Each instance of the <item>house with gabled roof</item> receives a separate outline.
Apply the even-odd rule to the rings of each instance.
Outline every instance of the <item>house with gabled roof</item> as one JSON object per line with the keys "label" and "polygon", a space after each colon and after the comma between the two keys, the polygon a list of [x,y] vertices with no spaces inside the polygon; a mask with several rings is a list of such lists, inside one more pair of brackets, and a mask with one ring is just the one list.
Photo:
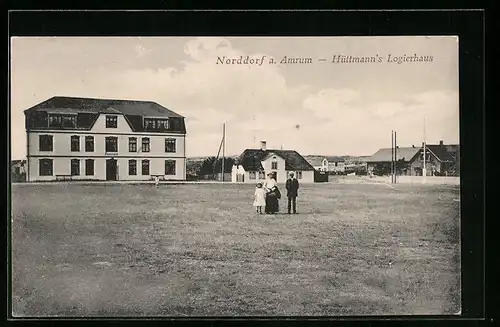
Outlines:
{"label": "house with gabled roof", "polygon": [[294,150],[288,150],[266,149],[266,141],[261,141],[261,149],[246,149],[237,159],[232,169],[232,182],[256,183],[265,181],[268,173],[274,173],[277,183],[284,183],[288,177],[289,173],[293,172],[298,180],[306,183],[315,181],[315,169],[304,157]]}
{"label": "house with gabled roof", "polygon": [[[390,167],[392,160],[392,153],[393,149],[389,148],[380,149],[370,157],[366,158],[367,168],[368,173],[373,173],[377,171],[388,172],[389,174],[391,169]],[[405,165],[409,165],[410,163],[419,151],[419,147],[412,146],[410,147],[397,147],[396,154],[397,160],[401,160]],[[404,170],[400,173],[406,175],[408,172],[407,170]]]}
{"label": "house with gabled roof", "polygon": [[[440,141],[439,144],[426,144],[426,173],[428,176],[437,175],[444,175],[448,174],[453,175],[459,166],[459,154],[458,145],[444,145],[443,141]],[[400,163],[398,170],[398,174],[416,176],[421,176],[423,169],[423,151],[424,143],[419,147],[414,146],[410,147],[397,147],[396,154],[396,158]],[[379,150],[374,154],[366,159],[368,172],[372,172],[377,169],[383,171],[390,172],[390,167],[392,155],[392,148],[384,148]]]}
{"label": "house with gabled roof", "polygon": [[344,172],[346,167],[345,158],[338,156],[324,156],[322,157],[316,156],[307,159],[310,164],[318,171],[327,172]]}
{"label": "house with gabled roof", "polygon": [[55,96],[24,111],[27,136],[27,181],[75,180],[150,180],[156,178],[167,180],[185,180],[186,176],[185,142],[186,130],[184,117],[155,102],[145,101],[86,98]]}
{"label": "house with gabled roof", "polygon": [[[459,164],[460,160],[459,155],[459,145],[445,145],[443,141],[440,141],[439,144],[426,144],[426,176],[441,175],[459,175]],[[423,160],[423,145],[412,159],[410,163],[411,175],[422,176]]]}

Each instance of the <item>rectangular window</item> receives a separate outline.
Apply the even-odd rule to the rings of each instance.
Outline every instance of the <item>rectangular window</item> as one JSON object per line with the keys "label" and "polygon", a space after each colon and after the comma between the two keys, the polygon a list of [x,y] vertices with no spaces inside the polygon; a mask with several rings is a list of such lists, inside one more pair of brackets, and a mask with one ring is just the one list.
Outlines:
{"label": "rectangular window", "polygon": [[271,169],[276,170],[278,169],[278,163],[276,162],[272,162],[271,165]]}
{"label": "rectangular window", "polygon": [[78,136],[71,136],[71,151],[74,152],[79,152],[80,150],[80,137]]}
{"label": "rectangular window", "polygon": [[118,144],[117,137],[106,137],[105,140],[105,151],[108,152],[118,152]]}
{"label": "rectangular window", "polygon": [[168,153],[175,153],[176,151],[176,139],[168,138],[166,139],[165,140],[165,152]]}
{"label": "rectangular window", "polygon": [[77,116],[75,115],[63,115],[62,118],[62,126],[65,127],[75,128],[76,126],[76,120]]}
{"label": "rectangular window", "polygon": [[168,130],[169,128],[168,120],[159,120],[158,123],[158,129],[161,130]]}
{"label": "rectangular window", "polygon": [[75,128],[77,125],[77,115],[72,115],[54,114],[50,114],[49,117],[49,127],[56,127],[56,128],[60,127]]}
{"label": "rectangular window", "polygon": [[74,176],[80,175],[80,160],[78,159],[71,159],[71,175]]}
{"label": "rectangular window", "polygon": [[261,180],[265,179],[265,172],[264,171],[260,171],[259,174],[259,179]]}
{"label": "rectangular window", "polygon": [[92,159],[86,159],[85,162],[85,172],[86,176],[93,176],[94,174],[94,160]]}
{"label": "rectangular window", "polygon": [[106,128],[117,128],[117,116],[111,116],[107,115],[106,118]]}
{"label": "rectangular window", "polygon": [[85,151],[88,152],[93,152],[94,150],[94,137],[92,136],[86,136],[85,139]]}
{"label": "rectangular window", "polygon": [[142,152],[150,152],[150,139],[148,138],[142,138]]}
{"label": "rectangular window", "polygon": [[129,152],[137,152],[137,138],[135,137],[129,137]]}
{"label": "rectangular window", "polygon": [[129,175],[137,175],[137,161],[135,160],[129,160]]}
{"label": "rectangular window", "polygon": [[167,119],[159,119],[148,118],[144,119],[144,127],[146,130],[159,131],[164,131],[169,129],[169,120]]}
{"label": "rectangular window", "polygon": [[149,160],[142,160],[142,175],[149,175],[149,170],[150,166],[149,164]]}
{"label": "rectangular window", "polygon": [[42,176],[52,176],[53,174],[53,160],[51,159],[40,159],[39,162],[39,175]]}
{"label": "rectangular window", "polygon": [[174,160],[166,160],[165,163],[165,175],[176,175],[176,161]]}
{"label": "rectangular window", "polygon": [[249,179],[251,180],[255,180],[256,178],[256,172],[252,171],[250,172],[249,173]]}
{"label": "rectangular window", "polygon": [[49,115],[49,127],[62,127],[62,116],[60,115]]}
{"label": "rectangular window", "polygon": [[302,172],[301,171],[297,171],[296,174],[297,179],[302,179]]}
{"label": "rectangular window", "polygon": [[51,135],[40,135],[39,138],[39,151],[53,151],[53,136]]}

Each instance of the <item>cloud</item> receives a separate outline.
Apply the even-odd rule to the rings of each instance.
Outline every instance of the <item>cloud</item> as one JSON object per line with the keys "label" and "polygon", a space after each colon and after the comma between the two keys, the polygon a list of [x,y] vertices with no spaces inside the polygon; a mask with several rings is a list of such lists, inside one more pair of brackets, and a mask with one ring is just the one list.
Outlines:
{"label": "cloud", "polygon": [[[216,61],[219,56],[234,58],[248,55],[261,58],[263,54],[247,53],[232,48],[229,41],[218,38],[202,38],[188,42],[185,47],[185,52],[188,56],[180,69],[169,67],[158,69],[128,70],[119,74],[110,81],[104,81],[103,89],[120,94],[126,92],[129,97],[140,99],[153,99],[185,116],[189,130],[189,137],[193,138],[218,129],[223,122],[243,132],[240,142],[234,142],[232,151],[239,152],[242,147],[250,146],[255,134],[259,134],[263,137],[266,133],[282,130],[293,130],[295,125],[308,120],[308,114],[301,106],[304,97],[308,95],[308,86],[290,87],[277,67],[269,65],[217,65]],[[203,150],[204,144],[197,147],[193,141],[190,149],[194,151]]]}
{"label": "cloud", "polygon": [[137,57],[144,57],[148,55],[152,52],[152,49],[149,49],[145,47],[142,45],[139,44],[135,46],[134,49],[137,55]]}
{"label": "cloud", "polygon": [[[15,79],[17,89],[27,90],[13,98],[20,108],[26,109],[28,105],[26,95],[30,96],[28,89],[37,93],[36,102],[57,94],[94,97],[150,100],[155,101],[185,116],[188,131],[187,142],[187,155],[215,155],[220,142],[222,123],[227,122],[227,153],[239,154],[243,149],[258,145],[259,140],[266,140],[269,147],[283,147],[297,150],[302,153],[333,154],[370,154],[388,143],[390,130],[397,130],[400,144],[421,142],[423,117],[427,117],[429,139],[458,140],[458,93],[438,90],[406,94],[389,91],[390,97],[374,101],[373,94],[380,90],[386,91],[386,85],[362,82],[375,78],[371,74],[359,82],[340,87],[331,87],[342,83],[332,83],[352,76],[330,76],[331,71],[313,72],[321,78],[321,88],[314,84],[316,76],[304,69],[291,85],[290,75],[298,74],[293,67],[267,64],[261,65],[235,65],[217,64],[217,57],[237,58],[249,56],[259,58],[264,55],[269,59],[273,55],[255,47],[256,51],[237,49],[228,39],[211,37],[188,40],[178,52],[185,57],[170,58],[171,53],[165,50],[159,51],[152,43],[132,43],[128,45],[127,69],[111,69],[99,62],[99,51],[86,53],[86,59],[89,63],[94,55],[95,67],[85,66],[85,72],[76,76],[65,73],[51,79],[45,74],[40,74],[38,79],[33,79],[33,72],[25,68],[24,79]],[[151,59],[150,54],[161,57],[160,51],[166,57],[161,65],[139,68]],[[14,121],[20,126],[24,123],[22,113],[17,113]],[[25,137],[24,128],[20,128],[19,138]],[[25,151],[25,146],[18,146],[17,152]],[[72,60],[69,64],[77,65],[77,60]]]}

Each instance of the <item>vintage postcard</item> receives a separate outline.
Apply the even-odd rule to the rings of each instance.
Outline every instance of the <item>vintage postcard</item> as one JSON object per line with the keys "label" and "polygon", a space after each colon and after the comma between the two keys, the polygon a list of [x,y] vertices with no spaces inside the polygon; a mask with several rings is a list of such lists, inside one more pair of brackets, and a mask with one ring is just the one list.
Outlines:
{"label": "vintage postcard", "polygon": [[454,315],[461,313],[460,182],[458,36],[389,36],[383,37],[17,37],[11,38],[11,72],[12,310],[13,317],[253,316]]}

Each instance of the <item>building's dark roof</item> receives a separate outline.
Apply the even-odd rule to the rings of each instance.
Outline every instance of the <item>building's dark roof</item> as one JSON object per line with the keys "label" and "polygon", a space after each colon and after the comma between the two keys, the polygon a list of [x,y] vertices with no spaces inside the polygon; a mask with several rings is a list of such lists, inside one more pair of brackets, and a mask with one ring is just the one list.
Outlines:
{"label": "building's dark roof", "polygon": [[454,161],[455,159],[447,150],[446,146],[444,145],[426,145],[427,149],[433,153],[440,161]]}
{"label": "building's dark roof", "polygon": [[[392,154],[392,148],[384,148],[379,150],[374,154],[370,157],[366,158],[366,162],[391,162]],[[405,161],[409,161],[419,152],[420,148],[414,147],[398,147],[396,160],[404,159]]]}
{"label": "building's dark roof", "polygon": [[[455,159],[453,155],[449,151],[447,148],[447,145],[431,145],[427,144],[426,148],[436,156],[438,160],[443,161],[454,161]],[[406,161],[410,161],[423,151],[423,147],[404,147],[402,148],[398,148],[397,155],[397,160],[403,159]],[[367,162],[390,162],[391,160],[392,151],[391,148],[385,148],[381,149],[374,154],[366,159]]]}
{"label": "building's dark roof", "polygon": [[63,113],[120,113],[126,115],[140,115],[144,117],[184,117],[152,101],[125,100],[107,99],[86,98],[55,96],[28,109],[24,112],[41,111]]}
{"label": "building's dark roof", "polygon": [[305,171],[314,170],[314,167],[308,162],[297,152],[293,150],[276,150],[270,149],[266,150],[256,149],[246,149],[238,158],[236,161],[236,164],[241,165],[247,171],[257,171],[263,169],[261,162],[266,156],[273,153],[281,157],[285,160],[285,170],[292,170]]}

